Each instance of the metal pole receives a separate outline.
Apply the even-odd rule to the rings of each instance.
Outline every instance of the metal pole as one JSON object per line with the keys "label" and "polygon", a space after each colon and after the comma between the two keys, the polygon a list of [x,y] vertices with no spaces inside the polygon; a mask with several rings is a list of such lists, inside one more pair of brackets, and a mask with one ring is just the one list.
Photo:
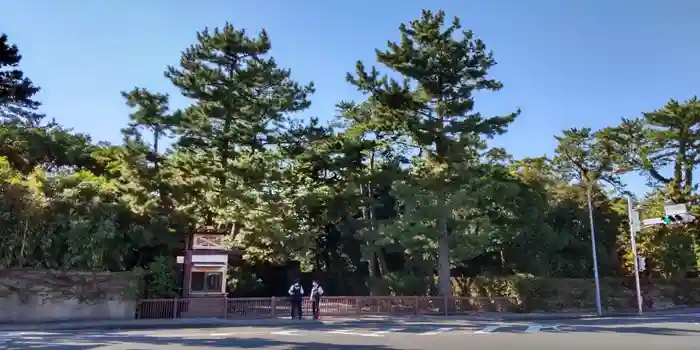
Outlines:
{"label": "metal pole", "polygon": [[588,186],[587,193],[587,198],[588,204],[591,234],[591,235],[593,266],[595,285],[596,310],[598,316],[602,316],[601,300],[600,291],[600,286],[598,268],[596,245],[594,223],[592,199],[592,186]]}
{"label": "metal pole", "polygon": [[630,226],[630,236],[631,248],[633,257],[634,265],[634,272],[636,291],[637,298],[638,314],[641,315],[643,314],[643,298],[641,292],[640,282],[639,275],[638,256],[636,246],[636,231],[633,222],[634,211],[633,206],[633,201],[630,195],[625,195],[627,201],[628,207],[628,218]]}

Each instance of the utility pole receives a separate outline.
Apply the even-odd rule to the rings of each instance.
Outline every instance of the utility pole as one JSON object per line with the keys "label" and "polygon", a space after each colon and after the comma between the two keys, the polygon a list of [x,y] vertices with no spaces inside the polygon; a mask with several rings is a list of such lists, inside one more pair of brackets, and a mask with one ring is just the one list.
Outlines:
{"label": "utility pole", "polygon": [[589,214],[591,235],[592,250],[593,268],[595,284],[595,299],[597,315],[602,316],[601,298],[597,256],[596,242],[595,235],[594,220],[592,200],[592,186],[589,185],[587,191],[587,198]]}
{"label": "utility pole", "polygon": [[630,229],[630,239],[634,265],[634,273],[636,290],[637,300],[638,314],[643,315],[643,298],[641,292],[639,273],[639,260],[636,245],[636,235],[640,228],[639,212],[634,209],[634,205],[632,197],[627,193],[625,196],[628,206],[628,218]]}

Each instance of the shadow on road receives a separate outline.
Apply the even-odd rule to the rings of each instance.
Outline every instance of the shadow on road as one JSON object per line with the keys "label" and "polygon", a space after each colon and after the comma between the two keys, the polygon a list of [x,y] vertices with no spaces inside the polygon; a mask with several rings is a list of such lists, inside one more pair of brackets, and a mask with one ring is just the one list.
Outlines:
{"label": "shadow on road", "polygon": [[107,346],[112,346],[116,348],[131,349],[137,345],[141,348],[145,346],[161,346],[207,348],[260,349],[272,348],[282,350],[342,350],[349,349],[372,350],[391,350],[396,349],[385,345],[369,344],[335,344],[300,340],[299,342],[260,338],[230,338],[226,339],[216,338],[193,338],[159,337],[124,335],[113,335],[103,335],[98,338],[94,337],[87,337],[79,338],[69,335],[47,337],[41,340],[35,339],[21,339],[0,343],[0,348],[10,349],[77,350],[100,349]]}

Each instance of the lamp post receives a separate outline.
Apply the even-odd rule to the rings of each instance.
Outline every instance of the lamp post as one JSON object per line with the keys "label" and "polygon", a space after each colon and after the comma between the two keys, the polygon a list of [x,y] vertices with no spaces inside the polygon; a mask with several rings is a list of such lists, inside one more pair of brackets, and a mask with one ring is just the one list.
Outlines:
{"label": "lamp post", "polygon": [[592,253],[595,287],[595,299],[597,315],[602,317],[602,312],[600,291],[600,287],[598,267],[597,254],[595,234],[593,210],[592,199],[592,186],[588,186],[587,193],[587,197],[590,225],[591,233]]}
{"label": "lamp post", "polygon": [[638,223],[638,213],[634,209],[634,205],[632,197],[627,193],[625,196],[628,206],[628,217],[630,228],[630,241],[634,264],[634,271],[635,283],[637,298],[638,314],[641,315],[643,314],[643,300],[641,292],[639,273],[639,260],[636,245],[636,235],[638,228],[636,227]]}
{"label": "lamp post", "polygon": [[[638,314],[643,315],[643,298],[641,293],[641,289],[639,275],[639,262],[636,244],[636,234],[639,229],[640,224],[639,219],[638,212],[635,211],[633,199],[629,194],[625,194],[625,198],[627,202],[628,210],[628,218],[630,230],[630,240],[632,255],[634,266],[634,272],[636,292],[637,300]],[[629,172],[630,169],[621,168],[614,171],[614,174],[623,174]]]}

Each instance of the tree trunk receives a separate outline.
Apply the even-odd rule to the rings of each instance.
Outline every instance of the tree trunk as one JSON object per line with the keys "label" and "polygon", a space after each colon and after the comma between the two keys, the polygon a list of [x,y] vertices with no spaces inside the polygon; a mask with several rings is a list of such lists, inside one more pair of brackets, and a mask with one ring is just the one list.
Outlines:
{"label": "tree trunk", "polygon": [[376,256],[372,247],[369,248],[372,249],[371,256],[368,262],[369,284],[369,292],[370,296],[376,296],[376,287],[377,275],[376,277],[377,263]]}
{"label": "tree trunk", "polygon": [[[438,245],[438,279],[439,287],[438,285],[439,294],[443,296],[451,296],[452,292],[450,276],[450,258],[449,235],[447,228],[447,217],[448,213],[447,210],[442,210],[438,219],[438,230],[439,234]],[[443,194],[441,201],[443,208],[445,208],[445,199]]]}
{"label": "tree trunk", "polygon": [[440,295],[445,296],[452,296],[452,290],[450,280],[450,266],[449,247],[448,238],[446,235],[442,234],[439,240],[438,257],[438,275],[439,291]]}

